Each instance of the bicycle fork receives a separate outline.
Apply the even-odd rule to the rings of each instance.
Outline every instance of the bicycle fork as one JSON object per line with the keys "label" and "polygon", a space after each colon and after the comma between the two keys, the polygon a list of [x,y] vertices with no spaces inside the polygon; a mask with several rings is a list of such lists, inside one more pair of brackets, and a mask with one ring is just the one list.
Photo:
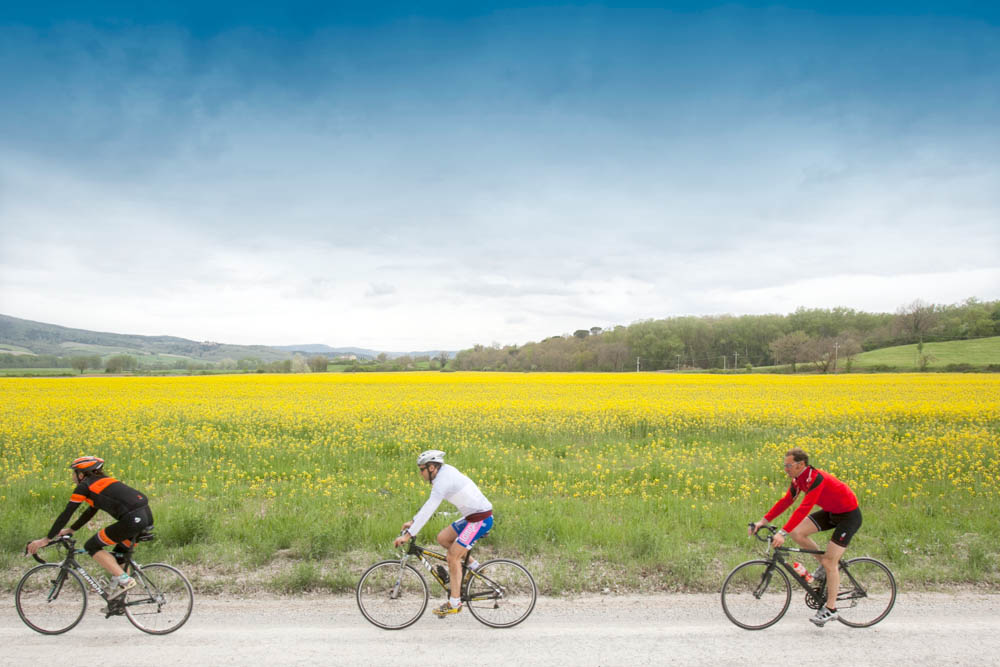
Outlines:
{"label": "bicycle fork", "polygon": [[766,591],[770,583],[776,565],[772,562],[765,570],[761,577],[761,580],[756,589],[754,590],[753,595],[755,599],[760,599]]}
{"label": "bicycle fork", "polygon": [[50,603],[57,599],[67,577],[65,570],[60,569],[60,570],[55,579],[51,580],[53,585],[48,594],[46,601]]}
{"label": "bicycle fork", "polygon": [[400,565],[396,580],[393,586],[390,590],[390,600],[397,600],[400,596],[400,591],[402,583],[402,580],[404,569],[409,556],[405,555],[400,559]]}

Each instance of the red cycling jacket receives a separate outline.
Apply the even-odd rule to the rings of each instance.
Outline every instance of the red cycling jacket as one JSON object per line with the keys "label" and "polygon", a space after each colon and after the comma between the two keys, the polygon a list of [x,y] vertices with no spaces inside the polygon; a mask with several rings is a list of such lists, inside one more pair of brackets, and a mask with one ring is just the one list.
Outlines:
{"label": "red cycling jacket", "polygon": [[792,482],[786,494],[766,513],[764,518],[769,522],[784,512],[794,501],[801,490],[805,495],[802,501],[783,528],[784,532],[791,532],[809,513],[816,504],[833,514],[839,514],[849,512],[858,508],[857,498],[848,485],[826,472],[807,466]]}

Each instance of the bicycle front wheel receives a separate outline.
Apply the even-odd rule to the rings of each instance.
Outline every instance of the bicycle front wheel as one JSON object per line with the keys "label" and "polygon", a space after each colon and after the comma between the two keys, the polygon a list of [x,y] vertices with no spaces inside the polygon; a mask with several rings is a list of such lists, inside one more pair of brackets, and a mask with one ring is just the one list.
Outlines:
{"label": "bicycle front wheel", "polygon": [[537,588],[531,574],[521,564],[505,559],[497,559],[485,562],[470,574],[465,586],[463,598],[468,609],[476,619],[488,626],[496,628],[506,628],[514,626],[525,620],[534,608],[537,597]]}
{"label": "bicycle front wheel", "polygon": [[894,605],[896,594],[896,584],[893,576],[888,567],[879,561],[868,557],[862,557],[849,560],[841,564],[840,575],[840,584],[837,599],[837,604],[840,622],[851,627],[868,627],[877,623],[886,617]]}
{"label": "bicycle front wheel", "polygon": [[389,630],[402,629],[415,623],[425,611],[429,598],[429,587],[422,575],[410,564],[403,565],[397,559],[378,563],[369,568],[362,576],[357,586],[356,597],[359,608],[364,617],[378,627]]}
{"label": "bicycle front wheel", "polygon": [[184,625],[189,618],[193,608],[193,588],[186,578],[177,568],[164,564],[158,563],[142,566],[136,566],[131,575],[137,579],[137,585],[125,593],[124,609],[127,617],[134,626],[149,634],[162,635],[170,633]]}
{"label": "bicycle front wheel", "polygon": [[15,597],[17,612],[24,623],[37,632],[52,635],[64,633],[76,626],[83,617],[87,603],[87,593],[83,582],[77,574],[54,563],[48,563],[36,567],[28,571],[21,579],[16,588]]}
{"label": "bicycle front wheel", "polygon": [[791,596],[791,587],[788,577],[777,564],[764,560],[755,560],[740,564],[728,575],[722,587],[721,596],[722,607],[727,617],[736,625],[747,630],[760,630],[771,626],[783,617],[789,607]]}

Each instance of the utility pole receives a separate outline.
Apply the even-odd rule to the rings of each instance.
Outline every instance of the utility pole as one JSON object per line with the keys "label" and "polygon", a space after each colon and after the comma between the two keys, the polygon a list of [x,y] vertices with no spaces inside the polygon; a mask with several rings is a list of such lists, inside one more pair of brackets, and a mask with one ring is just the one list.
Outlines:
{"label": "utility pole", "polygon": [[724,362],[724,370],[727,370],[727,355],[723,355],[722,357]]}
{"label": "utility pole", "polygon": [[638,373],[640,370],[640,359],[637,355],[636,362],[636,372]]}
{"label": "utility pole", "polygon": [[839,341],[835,341],[834,346],[835,352],[835,356],[833,372],[836,373],[837,369],[839,349]]}
{"label": "utility pole", "polygon": [[677,359],[677,370],[679,373],[680,367],[680,363],[681,355],[679,354],[676,355]]}
{"label": "utility pole", "polygon": [[738,364],[738,354],[739,356],[738,350],[734,352],[734,369],[737,369],[739,365]]}

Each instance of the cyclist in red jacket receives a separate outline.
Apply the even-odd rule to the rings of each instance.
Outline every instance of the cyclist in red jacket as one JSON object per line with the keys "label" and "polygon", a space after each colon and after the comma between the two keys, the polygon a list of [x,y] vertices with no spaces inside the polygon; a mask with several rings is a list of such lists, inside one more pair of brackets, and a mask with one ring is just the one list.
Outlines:
{"label": "cyclist in red jacket", "polygon": [[[84,548],[112,577],[113,586],[108,595],[110,601],[136,585],[135,579],[126,574],[113,555],[103,549],[107,546],[114,546],[117,552],[119,545],[129,547],[136,536],[153,524],[153,519],[146,496],[103,472],[104,460],[93,456],[86,456],[75,459],[70,466],[76,486],[65,509],[56,519],[47,536],[30,542],[27,547],[28,554],[34,554],[57,536],[71,534],[85,525],[101,509],[115,517],[116,522],[99,531],[85,543]],[[75,511],[83,502],[90,506],[74,523],[71,528],[63,528]]]}
{"label": "cyclist in red jacket", "polygon": [[[834,530],[824,554],[817,557],[821,564],[813,576],[818,579],[827,577],[827,606],[819,609],[811,621],[820,627],[837,618],[837,594],[839,587],[839,562],[852,538],[862,524],[862,517],[855,494],[848,486],[829,473],[810,466],[806,452],[799,448],[792,448],[784,456],[784,469],[792,481],[786,494],[758,521],[749,530],[754,533],[786,510],[800,493],[804,494],[801,503],[772,541],[773,547],[780,547],[788,534],[803,549],[820,550],[810,535],[818,531]],[[810,510],[816,505],[823,508],[809,515]]]}

